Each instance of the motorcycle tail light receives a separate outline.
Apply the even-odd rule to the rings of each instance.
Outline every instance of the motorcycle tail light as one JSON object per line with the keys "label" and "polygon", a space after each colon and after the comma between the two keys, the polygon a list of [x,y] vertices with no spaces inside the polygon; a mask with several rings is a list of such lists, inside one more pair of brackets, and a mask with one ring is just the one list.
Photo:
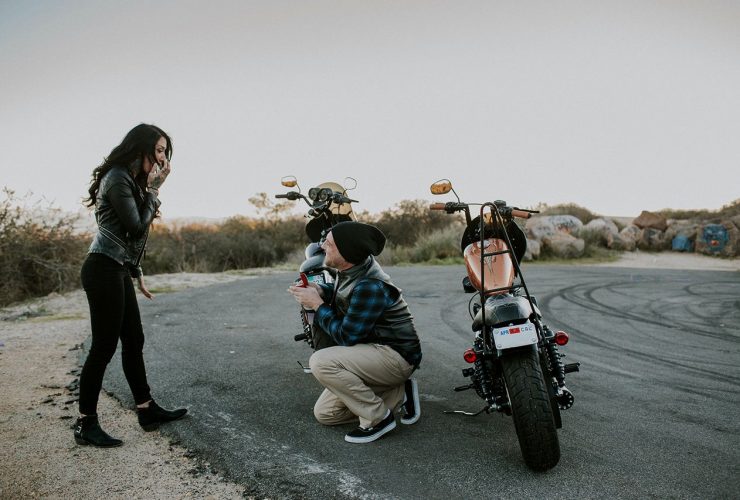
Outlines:
{"label": "motorcycle tail light", "polygon": [[475,351],[471,348],[470,348],[465,351],[463,356],[464,360],[468,363],[474,363],[477,359],[477,355]]}
{"label": "motorcycle tail light", "polygon": [[563,346],[567,344],[569,340],[569,336],[566,332],[562,331],[557,331],[554,336],[556,344],[560,345],[558,346]]}

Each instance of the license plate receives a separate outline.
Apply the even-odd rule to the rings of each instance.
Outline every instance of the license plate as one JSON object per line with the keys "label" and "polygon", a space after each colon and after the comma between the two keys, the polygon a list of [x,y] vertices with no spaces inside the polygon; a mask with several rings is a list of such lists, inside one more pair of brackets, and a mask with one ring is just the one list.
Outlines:
{"label": "license plate", "polygon": [[537,344],[537,335],[535,326],[531,323],[527,322],[519,325],[496,328],[493,331],[492,336],[497,349],[504,349],[534,344]]}
{"label": "license plate", "polygon": [[323,274],[317,274],[315,275],[308,275],[307,277],[307,281],[319,284],[325,284],[325,280]]}

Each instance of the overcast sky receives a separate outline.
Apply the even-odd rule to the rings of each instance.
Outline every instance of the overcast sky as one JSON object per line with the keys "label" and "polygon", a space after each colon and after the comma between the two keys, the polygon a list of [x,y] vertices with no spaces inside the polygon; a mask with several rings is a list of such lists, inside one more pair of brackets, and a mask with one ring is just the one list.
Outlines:
{"label": "overcast sky", "polygon": [[448,176],[465,201],[503,199],[520,206],[573,202],[606,215],[636,215],[645,208],[717,208],[740,197],[740,1],[585,0],[581,1],[221,1],[68,1],[0,0],[0,184],[50,200],[63,209],[76,210],[88,186],[90,173],[133,126],[141,122],[155,123],[170,133],[174,143],[173,172],[162,191],[164,217],[218,217],[254,213],[247,199],[258,192],[279,193],[281,176],[295,174],[303,187],[351,176],[358,180],[359,207],[375,213],[405,199],[432,199],[427,187],[435,180]]}

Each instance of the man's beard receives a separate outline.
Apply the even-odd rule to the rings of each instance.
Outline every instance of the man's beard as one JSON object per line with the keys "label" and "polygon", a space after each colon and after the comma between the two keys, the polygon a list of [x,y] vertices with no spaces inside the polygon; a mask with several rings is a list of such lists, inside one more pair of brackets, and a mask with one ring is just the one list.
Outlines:
{"label": "man's beard", "polygon": [[333,268],[335,269],[336,267],[336,263],[332,261],[330,257],[326,255],[325,254],[323,265],[326,267]]}

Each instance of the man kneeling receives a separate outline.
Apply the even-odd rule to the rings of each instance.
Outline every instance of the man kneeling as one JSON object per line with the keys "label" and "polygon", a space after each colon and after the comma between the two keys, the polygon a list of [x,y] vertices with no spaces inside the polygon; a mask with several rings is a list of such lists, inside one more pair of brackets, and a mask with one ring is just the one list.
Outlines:
{"label": "man kneeling", "polygon": [[322,245],[325,252],[325,265],[338,270],[334,285],[318,285],[310,282],[309,287],[290,286],[289,291],[303,307],[316,311],[314,324],[323,330],[336,345],[316,351],[309,360],[313,375],[325,388],[314,407],[315,418],[324,425],[336,425],[359,420],[359,426],[344,437],[350,443],[366,443],[374,441],[396,427],[394,412],[400,406],[403,412],[401,423],[412,424],[419,420],[420,412],[417,382],[409,377],[419,365],[422,357],[419,340],[411,315],[401,293],[373,257],[382,251],[386,238],[377,227],[357,222],[343,222],[334,226]]}

